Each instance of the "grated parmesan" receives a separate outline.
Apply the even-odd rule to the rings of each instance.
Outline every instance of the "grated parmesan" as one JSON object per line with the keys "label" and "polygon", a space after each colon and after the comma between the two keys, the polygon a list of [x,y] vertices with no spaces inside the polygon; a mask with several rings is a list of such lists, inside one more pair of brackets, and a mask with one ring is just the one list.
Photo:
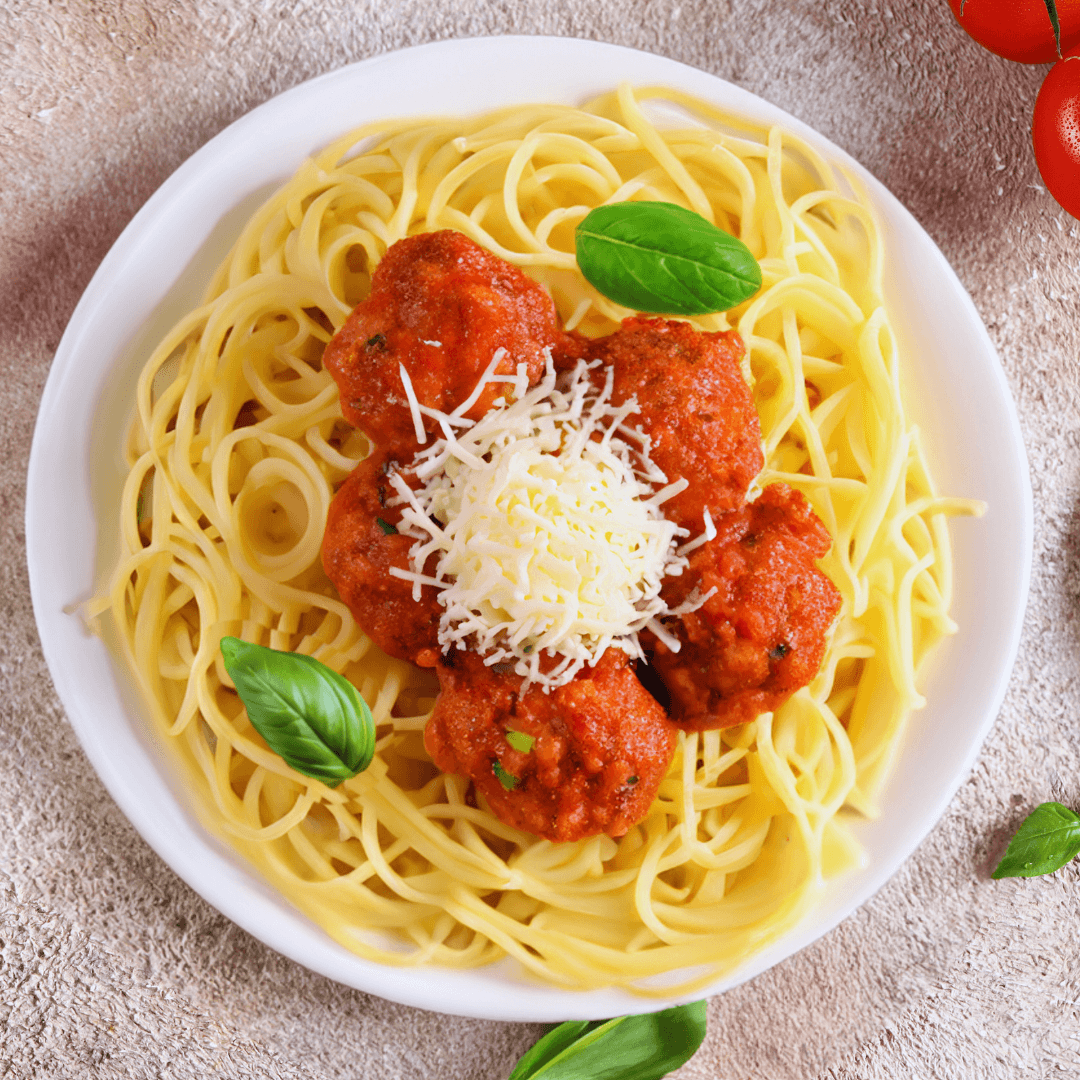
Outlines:
{"label": "grated parmesan", "polygon": [[[650,438],[627,422],[638,409],[635,398],[617,406],[610,403],[614,376],[609,369],[602,389],[589,376],[600,364],[580,361],[572,372],[557,375],[548,350],[543,380],[530,389],[524,364],[511,375],[494,374],[506,351],[498,349],[472,394],[449,415],[419,404],[404,368],[401,373],[419,439],[425,415],[435,420],[443,436],[420,450],[408,468],[422,484],[415,492],[398,472],[389,477],[397,494],[392,503],[405,506],[398,532],[413,537],[409,571],[391,567],[390,574],[411,581],[416,600],[424,584],[438,587],[443,608],[438,637],[443,648],[475,648],[489,664],[512,664],[515,672],[549,690],[566,682],[614,645],[635,658],[643,655],[637,632],[647,627],[676,652],[680,643],[660,620],[698,607],[706,598],[695,597],[672,613],[659,594],[665,576],[681,574],[688,564],[686,554],[716,534],[707,513],[704,535],[678,549],[675,541],[689,534],[664,517],[661,505],[688,485],[685,479],[671,484],[649,456]],[[491,383],[508,383],[508,393],[475,423],[464,416]],[[433,577],[422,572],[432,554],[438,567]]]}

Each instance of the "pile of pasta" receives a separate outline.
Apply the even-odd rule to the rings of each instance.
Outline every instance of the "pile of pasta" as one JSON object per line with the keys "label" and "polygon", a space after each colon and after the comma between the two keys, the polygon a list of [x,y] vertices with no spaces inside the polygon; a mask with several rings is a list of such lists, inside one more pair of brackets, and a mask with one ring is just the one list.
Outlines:
{"label": "pile of pasta", "polygon": [[[852,812],[870,816],[908,713],[921,705],[918,671],[933,643],[950,632],[951,561],[946,516],[972,507],[937,495],[901,398],[901,367],[882,294],[883,251],[873,214],[854,182],[789,131],[760,128],[675,91],[623,87],[582,107],[525,104],[471,119],[380,122],[351,132],[313,158],[250,219],[199,306],[177,324],[154,351],[139,379],[120,519],[123,553],[95,611],[108,611],[156,722],[184,763],[208,819],[296,906],[354,953],[393,965],[476,966],[508,955],[546,982],[574,989],[614,985],[665,995],[711,981],[782,935],[804,914],[825,880],[861,858],[845,822]],[[474,798],[465,779],[437,772],[423,749],[423,729],[438,690],[431,675],[377,651],[322,573],[319,547],[332,494],[371,447],[341,419],[337,388],[320,363],[325,344],[368,290],[372,272],[390,244],[420,230],[458,229],[547,286],[566,325],[590,335],[610,333],[627,314],[588,285],[575,267],[574,228],[592,206],[629,199],[665,200],[688,207],[742,239],[762,264],[763,289],[735,310],[691,320],[701,330],[739,329],[762,428],[767,464],[754,490],[780,480],[804,492],[835,541],[821,565],[843,595],[843,607],[818,677],[775,712],[730,730],[680,734],[674,762],[647,817],[625,835],[557,845],[507,827]],[[295,773],[255,733],[224,670],[218,642],[225,635],[313,655],[354,682],[372,709],[379,739],[371,767],[334,789]]]}

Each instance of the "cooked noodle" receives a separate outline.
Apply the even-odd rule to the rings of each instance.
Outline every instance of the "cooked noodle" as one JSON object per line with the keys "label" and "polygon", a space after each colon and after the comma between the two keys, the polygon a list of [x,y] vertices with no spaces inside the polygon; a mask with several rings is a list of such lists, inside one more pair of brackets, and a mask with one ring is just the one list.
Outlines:
{"label": "cooked noodle", "polygon": [[[952,586],[946,515],[974,508],[937,495],[901,401],[899,362],[881,291],[883,253],[874,218],[852,181],[791,132],[759,128],[671,90],[623,88],[580,109],[549,105],[512,107],[475,119],[374,123],[346,136],[306,163],[249,221],[199,307],[172,329],[141,372],[120,516],[123,553],[97,610],[109,609],[153,715],[187,764],[213,824],[297,906],[354,953],[388,963],[475,966],[509,954],[540,978],[569,988],[628,985],[644,993],[670,994],[677,980],[652,978],[682,968],[680,989],[706,983],[777,938],[805,912],[823,880],[859,859],[839,812],[844,806],[870,815],[908,712],[922,705],[917,672],[931,645],[955,629],[948,615]],[[683,736],[649,816],[625,836],[554,845],[506,826],[469,796],[467,780],[437,772],[424,751],[422,733],[436,690],[430,675],[375,650],[321,570],[320,542],[331,495],[370,448],[341,418],[337,388],[319,362],[324,345],[367,291],[371,273],[389,244],[413,232],[457,228],[547,285],[568,328],[608,334],[627,313],[595,292],[576,271],[572,230],[592,205],[631,198],[666,200],[690,207],[740,237],[761,261],[765,285],[756,297],[726,314],[692,320],[703,331],[737,327],[746,342],[767,465],[756,488],[781,480],[803,491],[835,540],[821,566],[844,595],[842,610],[820,674],[774,713],[742,727]],[[293,772],[255,733],[224,671],[218,645],[224,634],[313,655],[351,679],[371,706],[380,736],[371,768],[333,790]]]}

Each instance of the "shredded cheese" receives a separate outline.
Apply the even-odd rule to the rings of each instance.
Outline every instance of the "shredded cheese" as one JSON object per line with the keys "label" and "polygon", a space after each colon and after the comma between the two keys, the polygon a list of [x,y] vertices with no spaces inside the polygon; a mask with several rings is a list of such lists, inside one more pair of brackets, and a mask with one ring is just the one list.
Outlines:
{"label": "shredded cheese", "polygon": [[[600,364],[581,361],[571,373],[556,374],[549,351],[543,379],[530,390],[524,364],[512,376],[494,374],[505,354],[499,349],[468,399],[447,415],[419,404],[403,370],[402,376],[417,432],[423,429],[422,414],[435,419],[443,435],[420,451],[408,469],[421,484],[413,491],[400,471],[391,475],[396,505],[405,505],[398,531],[414,538],[408,571],[392,567],[391,574],[412,582],[416,600],[424,584],[437,586],[443,606],[438,638],[442,647],[475,648],[488,664],[511,663],[514,671],[548,690],[564,683],[614,645],[635,657],[643,656],[637,633],[647,626],[674,651],[680,644],[660,620],[671,614],[660,594],[664,576],[681,574],[688,564],[685,554],[716,534],[707,514],[704,535],[677,550],[676,540],[689,534],[664,517],[661,505],[688,485],[686,479],[671,483],[649,457],[649,437],[626,422],[638,409],[635,398],[617,406],[610,402],[614,377],[608,369],[602,388],[592,378]],[[507,383],[509,391],[477,422],[463,417],[490,383]],[[677,610],[680,615],[708,599],[695,597]],[[423,572],[432,554],[438,558],[434,577]]]}

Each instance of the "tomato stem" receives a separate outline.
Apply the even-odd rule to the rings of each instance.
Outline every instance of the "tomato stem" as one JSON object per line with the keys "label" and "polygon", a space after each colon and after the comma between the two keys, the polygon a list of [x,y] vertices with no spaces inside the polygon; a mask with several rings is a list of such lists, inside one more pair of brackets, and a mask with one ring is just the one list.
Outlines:
{"label": "tomato stem", "polygon": [[1061,58],[1060,24],[1056,6],[1055,0],[1044,0],[1054,33],[1056,51],[1059,59]]}

